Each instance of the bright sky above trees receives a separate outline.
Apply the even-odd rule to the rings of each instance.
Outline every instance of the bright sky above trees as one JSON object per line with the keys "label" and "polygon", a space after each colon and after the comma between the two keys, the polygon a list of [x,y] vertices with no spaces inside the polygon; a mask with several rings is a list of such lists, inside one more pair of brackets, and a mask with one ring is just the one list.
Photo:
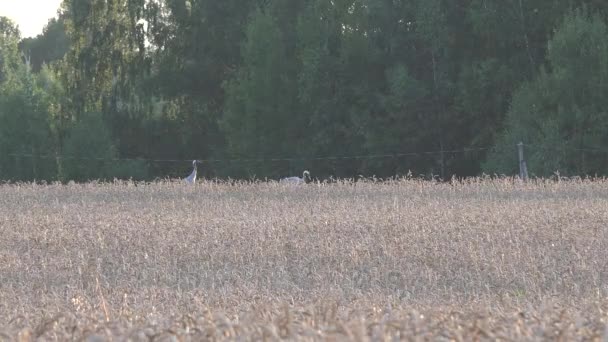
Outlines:
{"label": "bright sky above trees", "polygon": [[48,20],[50,18],[55,16],[62,0],[0,0],[0,16],[6,16],[15,22],[19,27],[22,37],[34,37],[41,33]]}

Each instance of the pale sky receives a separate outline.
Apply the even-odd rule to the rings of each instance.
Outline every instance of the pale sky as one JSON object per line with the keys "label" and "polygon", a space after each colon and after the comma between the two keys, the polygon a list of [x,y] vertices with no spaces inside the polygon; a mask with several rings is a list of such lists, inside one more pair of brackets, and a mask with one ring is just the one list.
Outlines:
{"label": "pale sky", "polygon": [[50,18],[55,17],[58,9],[62,0],[0,0],[0,16],[6,16],[15,22],[19,27],[22,38],[31,37],[41,34],[44,27]]}

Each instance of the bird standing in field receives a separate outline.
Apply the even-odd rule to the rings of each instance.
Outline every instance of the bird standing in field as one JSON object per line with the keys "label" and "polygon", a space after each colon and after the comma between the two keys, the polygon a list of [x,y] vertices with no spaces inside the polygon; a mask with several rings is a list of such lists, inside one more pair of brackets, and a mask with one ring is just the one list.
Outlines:
{"label": "bird standing in field", "polygon": [[300,184],[304,183],[306,184],[310,182],[311,181],[310,172],[306,170],[303,172],[303,176],[302,178],[298,177],[289,177],[281,179],[282,184],[283,183],[292,184]]}
{"label": "bird standing in field", "polygon": [[192,184],[193,184],[196,182],[197,174],[197,165],[198,161],[197,160],[193,160],[192,164],[193,166],[193,170],[189,176],[184,179],[187,183]]}

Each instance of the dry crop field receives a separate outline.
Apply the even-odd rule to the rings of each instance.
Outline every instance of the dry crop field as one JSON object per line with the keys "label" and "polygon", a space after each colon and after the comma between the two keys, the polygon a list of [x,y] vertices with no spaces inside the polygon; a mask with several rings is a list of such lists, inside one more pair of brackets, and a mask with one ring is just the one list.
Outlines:
{"label": "dry crop field", "polygon": [[512,182],[508,180],[473,179],[456,184],[412,180],[287,186],[274,183],[232,184],[204,181],[192,186],[169,182],[146,184],[123,183],[55,185],[0,185],[0,340],[156,340],[177,341],[220,340],[420,340],[600,340],[608,337],[608,181],[594,180]]}

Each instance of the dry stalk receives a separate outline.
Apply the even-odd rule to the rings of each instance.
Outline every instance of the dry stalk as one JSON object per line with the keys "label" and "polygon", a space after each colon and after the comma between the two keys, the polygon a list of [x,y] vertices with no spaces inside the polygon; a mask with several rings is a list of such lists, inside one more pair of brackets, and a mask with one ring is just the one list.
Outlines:
{"label": "dry stalk", "polygon": [[382,183],[372,180],[293,187],[264,183],[202,181],[191,187],[169,182],[131,185],[98,183],[63,185],[0,185],[0,320],[0,336],[15,340],[145,340],[154,336],[174,340],[442,340],[598,340],[606,336],[608,317],[608,210],[608,180],[532,180],[526,183],[505,179],[480,178],[440,183],[408,179]]}

